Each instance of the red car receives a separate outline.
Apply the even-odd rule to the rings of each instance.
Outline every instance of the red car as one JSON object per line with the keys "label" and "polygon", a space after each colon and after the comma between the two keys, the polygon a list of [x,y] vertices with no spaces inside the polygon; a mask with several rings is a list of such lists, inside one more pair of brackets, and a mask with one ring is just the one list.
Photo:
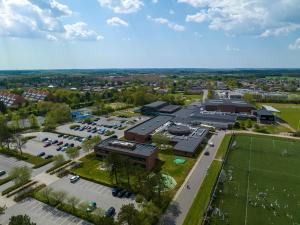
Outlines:
{"label": "red car", "polygon": [[46,147],[51,146],[51,143],[47,143],[43,146]]}
{"label": "red car", "polygon": [[58,146],[63,144],[63,141],[61,141],[57,143]]}

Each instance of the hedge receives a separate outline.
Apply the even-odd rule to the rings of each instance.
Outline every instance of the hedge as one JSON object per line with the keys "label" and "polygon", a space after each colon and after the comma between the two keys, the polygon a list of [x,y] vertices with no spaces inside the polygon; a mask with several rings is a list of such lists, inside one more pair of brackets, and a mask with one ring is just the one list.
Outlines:
{"label": "hedge", "polygon": [[22,186],[27,184],[31,182],[31,180],[28,181],[24,183],[11,186],[6,189],[2,191],[2,195],[5,195],[21,187]]}
{"label": "hedge", "polygon": [[47,170],[46,173],[49,173],[59,168],[59,167],[63,167],[62,166],[67,164],[67,163],[71,162],[71,160],[67,160],[57,165],[55,165]]}
{"label": "hedge", "polygon": [[32,196],[34,192],[38,192],[39,191],[45,187],[47,186],[45,184],[41,184],[34,188],[29,190],[29,191],[23,193],[19,195],[14,197],[14,201],[19,202],[28,197],[32,197]]}
{"label": "hedge", "polygon": [[12,176],[8,176],[8,177],[1,179],[0,180],[0,185],[2,185],[14,179]]}
{"label": "hedge", "polygon": [[27,183],[20,188],[21,189],[16,189],[15,191],[11,191],[11,192],[7,194],[7,197],[9,197],[17,193],[22,191],[35,184],[39,182],[37,181],[34,181]]}

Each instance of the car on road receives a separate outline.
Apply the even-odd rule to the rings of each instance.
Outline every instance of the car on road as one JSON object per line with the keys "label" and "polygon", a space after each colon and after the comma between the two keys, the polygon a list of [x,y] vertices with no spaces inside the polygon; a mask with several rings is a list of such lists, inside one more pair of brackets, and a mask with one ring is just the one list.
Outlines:
{"label": "car on road", "polygon": [[36,156],[41,157],[45,155],[45,152],[41,152]]}
{"label": "car on road", "polygon": [[46,143],[44,146],[45,148],[51,146],[51,143]]}
{"label": "car on road", "polygon": [[207,150],[204,154],[204,155],[209,156],[210,154]]}
{"label": "car on road", "polygon": [[87,212],[91,212],[95,210],[97,207],[97,205],[95,201],[89,201],[89,202],[88,206],[86,210]]}
{"label": "car on road", "polygon": [[110,207],[105,213],[105,214],[107,217],[111,217],[115,215],[115,208],[114,207]]}
{"label": "car on road", "polygon": [[77,182],[80,178],[77,174],[76,176],[72,176],[70,179],[70,182],[73,183]]}
{"label": "car on road", "polygon": [[6,171],[4,170],[0,170],[0,176],[2,176],[6,174]]}
{"label": "car on road", "polygon": [[116,187],[112,189],[112,194],[113,196],[117,196],[119,192],[123,190],[122,188]]}
{"label": "car on road", "polygon": [[53,155],[49,154],[51,155],[47,155],[45,158],[45,159],[49,159],[53,157]]}
{"label": "car on road", "polygon": [[209,146],[212,147],[214,147],[214,143],[213,142],[209,142]]}

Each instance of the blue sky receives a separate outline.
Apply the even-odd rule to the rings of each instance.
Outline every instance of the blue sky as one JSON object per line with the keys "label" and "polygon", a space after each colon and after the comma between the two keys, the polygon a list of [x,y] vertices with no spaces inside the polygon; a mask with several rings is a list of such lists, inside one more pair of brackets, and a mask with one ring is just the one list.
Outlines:
{"label": "blue sky", "polygon": [[68,68],[124,68],[167,67],[229,68],[254,67],[264,68],[271,67],[300,67],[300,0],[0,0],[0,69],[45,69]]}

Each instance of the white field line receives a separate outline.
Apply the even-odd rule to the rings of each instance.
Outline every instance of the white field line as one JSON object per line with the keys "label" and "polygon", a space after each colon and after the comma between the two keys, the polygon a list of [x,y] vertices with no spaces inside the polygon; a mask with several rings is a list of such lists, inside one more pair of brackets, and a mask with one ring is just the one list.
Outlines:
{"label": "white field line", "polygon": [[244,224],[246,225],[247,223],[248,211],[248,207],[249,191],[249,186],[250,174],[251,156],[252,146],[252,142],[253,138],[251,136],[251,140],[249,154],[248,168],[248,172],[247,187],[247,193],[246,202],[245,217],[245,222]]}

